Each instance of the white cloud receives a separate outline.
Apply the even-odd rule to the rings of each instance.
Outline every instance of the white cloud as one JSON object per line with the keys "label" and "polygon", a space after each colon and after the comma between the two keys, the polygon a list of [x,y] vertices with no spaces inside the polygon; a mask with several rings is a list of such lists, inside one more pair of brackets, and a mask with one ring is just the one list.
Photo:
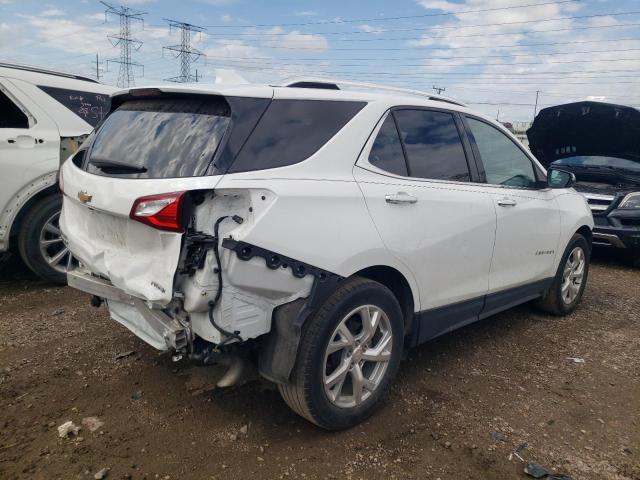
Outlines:
{"label": "white cloud", "polygon": [[231,15],[225,14],[220,16],[221,21],[227,23],[232,21],[232,19]]}
{"label": "white cloud", "polygon": [[41,14],[41,16],[46,17],[54,17],[63,16],[64,14],[65,13],[61,10],[56,8],[49,8],[51,9],[44,10]]}
{"label": "white cloud", "polygon": [[198,2],[206,4],[213,6],[225,6],[230,5],[237,2],[235,1],[237,0],[197,0]]}
{"label": "white cloud", "polygon": [[321,52],[327,50],[329,46],[326,37],[320,35],[303,33],[299,31],[293,31],[287,32],[281,27],[274,27],[265,31],[265,43],[270,46],[276,48],[293,50],[297,49],[304,50],[311,50]]}
{"label": "white cloud", "polygon": [[302,11],[294,13],[297,16],[306,17],[313,16],[317,16],[318,14],[317,12],[313,11]]}
{"label": "white cloud", "polygon": [[362,24],[357,27],[359,30],[364,32],[378,34],[382,33],[386,31],[387,30],[383,28],[378,26],[372,26],[368,24]]}
{"label": "white cloud", "polygon": [[[640,85],[621,73],[610,72],[618,69],[637,71],[640,67],[636,54],[608,51],[612,49],[638,48],[638,44],[631,42],[602,42],[601,46],[596,41],[619,37],[623,29],[610,29],[574,30],[575,27],[619,24],[615,17],[600,17],[587,20],[562,18],[573,16],[582,5],[554,3],[525,8],[504,9],[503,7],[522,5],[522,0],[468,0],[458,3],[442,0],[415,0],[424,8],[453,14],[434,18],[437,22],[433,27],[425,31],[420,40],[407,42],[409,47],[431,47],[415,49],[411,51],[424,56],[423,67],[418,69],[425,76],[418,88],[429,88],[433,81],[448,88],[446,92],[468,102],[500,103],[500,119],[519,120],[532,118],[533,106],[508,105],[519,103],[534,103],[536,90],[540,90],[540,108],[548,105],[583,99],[589,96],[603,97],[623,103],[625,98],[640,98]],[[495,117],[497,105],[486,106],[470,104]],[[527,46],[536,43],[557,43],[557,45]],[[595,41],[595,43],[575,44],[570,42]],[[481,12],[461,13],[475,10],[486,10]],[[580,51],[597,51],[581,55]],[[583,71],[595,73],[562,73]],[[437,57],[468,57],[454,59]],[[632,83],[616,83],[625,80]]]}

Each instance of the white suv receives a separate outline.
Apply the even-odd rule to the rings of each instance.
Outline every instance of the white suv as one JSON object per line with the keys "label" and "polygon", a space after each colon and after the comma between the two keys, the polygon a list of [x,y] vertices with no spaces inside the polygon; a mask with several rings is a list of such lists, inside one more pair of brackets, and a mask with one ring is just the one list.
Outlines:
{"label": "white suv", "polygon": [[37,274],[50,281],[66,283],[66,270],[74,261],[60,238],[58,223],[62,199],[56,183],[57,172],[61,162],[74,152],[94,127],[109,111],[110,94],[116,90],[83,77],[29,67],[0,63],[0,258],[6,258],[10,249],[18,250],[24,262]]}
{"label": "white suv", "polygon": [[65,241],[82,266],[68,274],[69,285],[92,294],[95,305],[105,300],[112,317],[158,350],[171,350],[198,363],[228,363],[231,368],[219,385],[228,385],[237,380],[244,352],[252,352],[261,374],[277,384],[287,404],[299,414],[323,428],[347,428],[367,418],[391,382],[405,350],[444,333],[535,298],[547,311],[560,315],[572,312],[586,285],[593,220],[584,198],[570,188],[572,175],[555,169],[548,176],[535,159],[500,125],[454,101],[437,96],[372,86],[306,80],[283,86],[175,86],[126,90],[113,95],[111,113],[78,153],[63,165],[61,173],[64,195],[61,225]]}

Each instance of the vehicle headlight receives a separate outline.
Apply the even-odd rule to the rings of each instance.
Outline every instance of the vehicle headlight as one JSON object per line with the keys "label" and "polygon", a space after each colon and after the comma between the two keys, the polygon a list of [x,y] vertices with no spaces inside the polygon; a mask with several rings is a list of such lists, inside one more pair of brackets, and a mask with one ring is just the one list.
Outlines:
{"label": "vehicle headlight", "polygon": [[630,193],[626,195],[620,204],[618,208],[640,208],[640,192],[633,192],[635,193]]}

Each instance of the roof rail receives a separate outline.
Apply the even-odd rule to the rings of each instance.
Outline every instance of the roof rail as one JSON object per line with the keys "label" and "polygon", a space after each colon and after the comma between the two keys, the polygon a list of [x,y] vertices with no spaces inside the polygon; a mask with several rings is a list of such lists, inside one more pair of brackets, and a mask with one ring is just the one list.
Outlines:
{"label": "roof rail", "polygon": [[426,97],[431,100],[440,101],[460,106],[467,107],[464,103],[448,97],[418,90],[397,87],[393,87],[372,83],[332,79],[327,79],[316,77],[294,77],[289,79],[284,80],[281,86],[285,87],[329,89],[340,90],[340,86],[347,86],[373,90],[401,93],[411,95]]}
{"label": "roof rail", "polygon": [[51,75],[69,78],[94,83],[99,83],[94,79],[77,75],[35,67],[17,64],[13,64],[0,62],[0,68],[7,68],[26,71]]}

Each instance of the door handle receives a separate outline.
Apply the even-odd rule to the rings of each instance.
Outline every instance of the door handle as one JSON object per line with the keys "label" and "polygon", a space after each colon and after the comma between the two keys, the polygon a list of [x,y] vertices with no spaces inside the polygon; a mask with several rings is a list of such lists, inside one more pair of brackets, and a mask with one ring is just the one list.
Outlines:
{"label": "door handle", "polygon": [[15,145],[19,148],[33,148],[39,141],[33,137],[29,135],[19,135],[14,138],[8,138],[7,141],[10,144]]}
{"label": "door handle", "polygon": [[515,206],[518,204],[517,203],[514,199],[510,198],[501,198],[503,199],[499,199],[498,202],[497,202],[499,206],[507,207],[508,206]]}
{"label": "door handle", "polygon": [[396,194],[387,194],[385,197],[385,201],[390,204],[414,204],[418,201],[417,197],[412,196],[405,192],[399,192]]}

